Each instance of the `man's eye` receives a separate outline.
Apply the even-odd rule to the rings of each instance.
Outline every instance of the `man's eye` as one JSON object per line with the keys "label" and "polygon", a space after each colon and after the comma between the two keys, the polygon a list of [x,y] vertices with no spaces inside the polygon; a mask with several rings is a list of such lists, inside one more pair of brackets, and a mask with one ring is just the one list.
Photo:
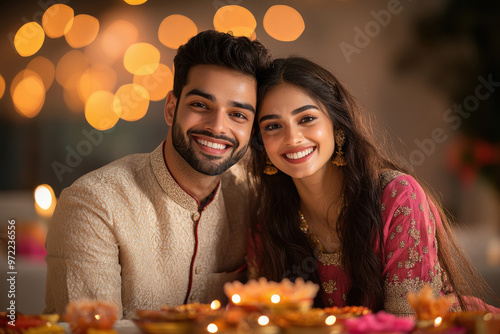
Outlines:
{"label": "man's eye", "polygon": [[204,103],[198,102],[194,102],[190,104],[192,106],[196,108],[200,108],[207,109],[207,107]]}
{"label": "man's eye", "polygon": [[234,112],[236,113],[232,113],[231,116],[233,116],[243,120],[247,120],[248,119],[246,115],[244,113]]}

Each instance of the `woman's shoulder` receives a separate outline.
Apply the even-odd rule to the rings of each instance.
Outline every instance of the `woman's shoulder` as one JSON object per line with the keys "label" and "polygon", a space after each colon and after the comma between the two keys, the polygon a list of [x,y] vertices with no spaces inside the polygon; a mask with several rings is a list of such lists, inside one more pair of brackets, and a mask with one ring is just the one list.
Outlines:
{"label": "woman's shoulder", "polygon": [[422,188],[415,178],[412,176],[403,172],[396,170],[386,170],[381,173],[380,178],[381,189],[383,193],[388,189],[403,188],[407,187],[408,189],[417,190],[421,190]]}

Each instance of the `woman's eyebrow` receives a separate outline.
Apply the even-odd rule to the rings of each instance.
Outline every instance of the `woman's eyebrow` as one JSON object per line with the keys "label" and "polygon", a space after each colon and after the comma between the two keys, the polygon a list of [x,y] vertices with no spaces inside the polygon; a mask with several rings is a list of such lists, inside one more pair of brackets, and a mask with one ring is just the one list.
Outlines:
{"label": "woman's eyebrow", "polygon": [[[319,110],[319,108],[313,105],[305,105],[295,109],[290,113],[295,116],[300,113],[310,109],[314,109]],[[263,121],[271,119],[277,119],[281,118],[281,116],[277,114],[268,114],[270,115],[263,116],[259,121],[260,124]]]}

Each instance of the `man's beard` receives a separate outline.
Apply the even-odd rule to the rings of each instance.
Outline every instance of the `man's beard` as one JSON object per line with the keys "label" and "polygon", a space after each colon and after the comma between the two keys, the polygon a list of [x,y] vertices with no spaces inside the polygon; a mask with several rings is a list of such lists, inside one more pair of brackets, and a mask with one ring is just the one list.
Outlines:
{"label": "man's beard", "polygon": [[[188,164],[196,171],[203,174],[213,176],[220,175],[240,160],[246,153],[248,145],[238,151],[239,143],[237,140],[221,135],[217,136],[207,131],[188,130],[185,138],[180,127],[176,122],[174,117],[173,125],[171,129],[173,146],[175,149]],[[227,141],[232,144],[232,152],[230,156],[223,161],[224,157],[210,155],[202,152],[201,153],[204,159],[197,156],[192,146],[191,134],[197,134],[213,138]]]}

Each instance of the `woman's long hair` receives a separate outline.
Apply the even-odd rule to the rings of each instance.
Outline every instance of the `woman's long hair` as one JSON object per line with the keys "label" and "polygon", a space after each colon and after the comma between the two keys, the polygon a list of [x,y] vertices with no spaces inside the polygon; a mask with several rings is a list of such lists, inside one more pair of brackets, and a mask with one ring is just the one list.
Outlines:
{"label": "woman's long hair", "polygon": [[[382,254],[382,244],[383,226],[381,214],[381,202],[382,188],[380,175],[383,170],[397,170],[409,174],[409,172],[385,156],[372,140],[370,128],[365,125],[363,117],[353,97],[339,81],[327,70],[305,58],[292,57],[284,59],[276,59],[268,72],[259,79],[258,99],[259,107],[265,95],[270,89],[285,83],[300,88],[320,105],[325,107],[336,131],[341,130],[345,133],[344,156],[348,164],[342,168],[344,180],[343,192],[346,205],[341,209],[337,226],[329,226],[334,234],[336,230],[341,243],[342,265],[349,278],[348,305],[364,305],[376,310],[383,309],[384,294],[383,261],[377,254]],[[319,283],[314,252],[307,237],[299,228],[298,217],[300,198],[291,177],[279,171],[276,175],[265,175],[266,158],[256,116],[255,121],[255,132],[252,142],[251,174],[258,193],[255,223],[252,229],[255,244],[259,244],[257,257],[261,275],[276,282],[286,277],[292,279],[299,277]],[[461,296],[472,294],[467,277],[478,277],[462,254],[452,236],[448,221],[437,201],[428,193],[431,199],[439,210],[444,227],[436,232],[438,243],[438,258],[453,287],[463,309],[467,308]],[[377,243],[380,249],[374,249]]]}

